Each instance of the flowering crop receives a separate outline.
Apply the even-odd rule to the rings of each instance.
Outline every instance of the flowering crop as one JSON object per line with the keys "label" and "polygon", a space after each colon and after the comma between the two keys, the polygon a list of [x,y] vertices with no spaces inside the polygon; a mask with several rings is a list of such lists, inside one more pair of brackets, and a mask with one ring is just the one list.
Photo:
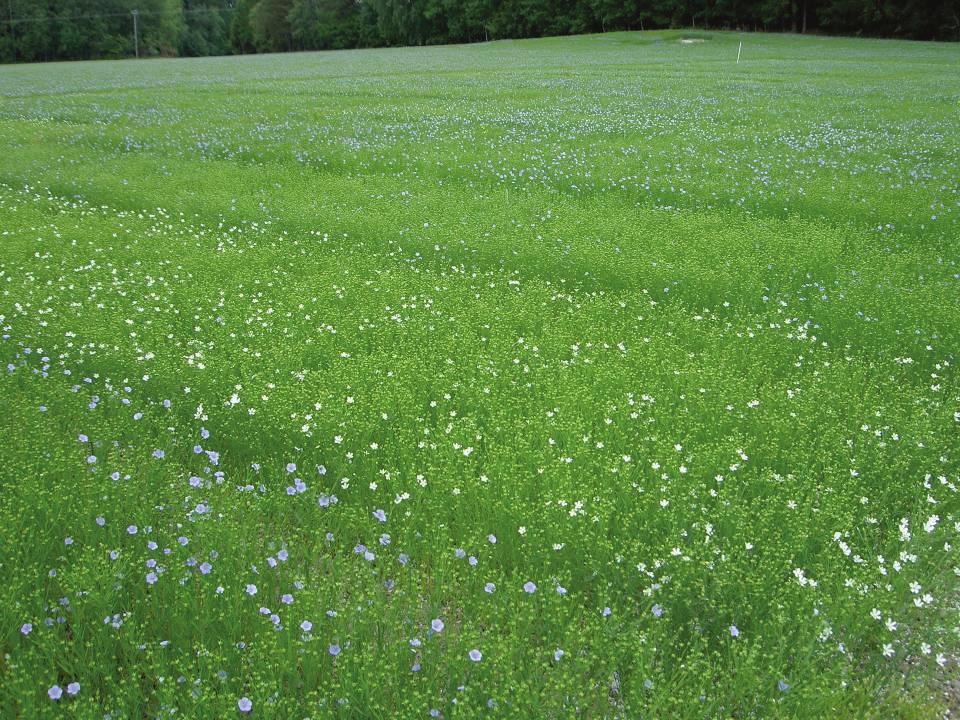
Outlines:
{"label": "flowering crop", "polygon": [[0,68],[0,460],[0,714],[4,717],[938,717],[957,702],[960,589],[960,242],[959,50],[952,45],[748,35],[737,66],[738,34],[716,33],[697,45],[667,31],[398,50]]}

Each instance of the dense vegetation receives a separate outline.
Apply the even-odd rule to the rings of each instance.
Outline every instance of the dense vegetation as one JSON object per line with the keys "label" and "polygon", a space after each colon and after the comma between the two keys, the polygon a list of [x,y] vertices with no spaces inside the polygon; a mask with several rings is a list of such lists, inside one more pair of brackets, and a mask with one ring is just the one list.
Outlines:
{"label": "dense vegetation", "polygon": [[193,56],[404,45],[440,44],[622,30],[636,30],[685,26],[706,29],[742,29],[953,40],[960,39],[960,0],[7,0],[0,17],[0,62],[125,57],[136,52],[131,11],[138,11],[141,55]]}
{"label": "dense vegetation", "polygon": [[560,718],[932,718],[957,705],[960,587],[960,317],[960,149],[958,45],[751,35],[737,64],[738,35],[649,32],[442,47],[146,62],[137,61],[0,67],[0,689],[2,718],[445,717]]}

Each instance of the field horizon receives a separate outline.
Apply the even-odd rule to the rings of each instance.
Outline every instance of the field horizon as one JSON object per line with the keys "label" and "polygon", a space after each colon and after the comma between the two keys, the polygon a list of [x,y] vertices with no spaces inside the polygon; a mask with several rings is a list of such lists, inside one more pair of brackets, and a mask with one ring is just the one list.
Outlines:
{"label": "field horizon", "polygon": [[678,42],[686,39],[707,41],[735,37],[737,41],[756,39],[796,39],[804,41],[874,42],[956,47],[959,41],[939,40],[921,40],[910,38],[825,34],[814,31],[800,32],[749,30],[722,28],[715,29],[689,26],[648,30],[616,30],[568,35],[552,35],[533,37],[502,38],[449,43],[376,47],[338,48],[315,50],[297,50],[199,56],[148,56],[137,58],[93,58],[81,60],[53,60],[30,62],[0,63],[0,67],[28,67],[58,65],[74,65],[88,63],[113,63],[167,61],[194,62],[208,59],[279,58],[286,56],[320,55],[355,53],[421,51],[426,49],[507,46],[518,43],[535,45],[548,43],[603,39],[614,41],[632,38],[641,43]]}
{"label": "field horizon", "polygon": [[960,388],[955,371],[960,338],[960,44],[686,29],[368,50],[0,66],[0,560],[0,717],[172,717],[943,718],[960,712]]}

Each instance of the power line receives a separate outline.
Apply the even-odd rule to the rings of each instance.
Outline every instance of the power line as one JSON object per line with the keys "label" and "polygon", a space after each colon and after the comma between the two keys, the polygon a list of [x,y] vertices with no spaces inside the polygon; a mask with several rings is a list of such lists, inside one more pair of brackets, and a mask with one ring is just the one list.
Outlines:
{"label": "power line", "polygon": [[[29,18],[13,18],[5,19],[4,22],[11,25],[23,23],[77,20],[84,20],[117,17],[129,17],[131,12],[117,12],[66,16],[60,15],[45,15],[41,17]],[[139,16],[170,16],[216,12],[236,12],[236,7],[229,6],[221,8],[204,7],[187,9],[172,12],[168,11],[139,11]]]}

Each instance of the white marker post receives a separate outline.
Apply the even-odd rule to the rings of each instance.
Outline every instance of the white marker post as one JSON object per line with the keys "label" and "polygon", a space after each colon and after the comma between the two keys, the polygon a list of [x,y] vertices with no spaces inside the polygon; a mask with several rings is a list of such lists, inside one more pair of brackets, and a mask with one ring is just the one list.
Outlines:
{"label": "white marker post", "polygon": [[741,40],[739,44],[738,51],[737,59],[736,63],[739,64],[741,52],[742,50],[742,42]]}

